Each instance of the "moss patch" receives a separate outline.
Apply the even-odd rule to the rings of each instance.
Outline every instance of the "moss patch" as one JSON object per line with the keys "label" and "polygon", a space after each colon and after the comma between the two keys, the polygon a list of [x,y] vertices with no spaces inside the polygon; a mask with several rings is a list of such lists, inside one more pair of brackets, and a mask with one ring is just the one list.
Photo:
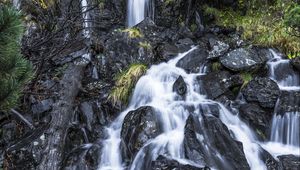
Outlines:
{"label": "moss patch", "polygon": [[139,38],[143,37],[143,35],[139,29],[135,28],[128,28],[121,31],[129,34],[127,35],[131,38]]}
{"label": "moss patch", "polygon": [[116,77],[116,82],[115,86],[112,90],[108,98],[114,104],[116,104],[120,102],[123,104],[128,104],[129,98],[136,83],[142,75],[144,75],[148,67],[142,64],[132,64],[128,69]]}
{"label": "moss patch", "polygon": [[243,32],[242,37],[256,45],[268,47],[272,47],[280,49],[287,54],[291,53],[300,52],[300,38],[291,34],[292,28],[287,26],[284,19],[286,14],[288,14],[289,10],[295,6],[297,6],[295,2],[283,0],[278,0],[272,5],[254,5],[248,8],[246,15],[242,16],[240,12],[232,9],[228,9],[220,10],[206,6],[204,9],[206,14],[214,15],[216,19],[215,23],[218,25],[232,27],[236,27],[238,30]]}

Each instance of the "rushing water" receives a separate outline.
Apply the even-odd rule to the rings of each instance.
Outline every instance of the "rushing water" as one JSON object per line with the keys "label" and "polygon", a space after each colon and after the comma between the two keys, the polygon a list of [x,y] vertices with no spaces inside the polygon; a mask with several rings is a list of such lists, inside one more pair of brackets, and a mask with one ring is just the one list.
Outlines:
{"label": "rushing water", "polygon": [[134,26],[139,23],[145,19],[145,17],[149,17],[153,19],[154,19],[154,1],[152,0],[128,0],[127,17],[127,26],[130,27]]}
{"label": "rushing water", "polygon": [[[274,114],[272,121],[271,135],[270,140],[273,142],[290,145],[296,147],[300,148],[300,113],[295,111],[296,112],[290,112],[282,113],[277,115],[278,103],[277,101],[277,106],[275,107]],[[270,77],[278,83],[280,89],[293,93],[296,91],[300,91],[300,75],[293,70],[291,65],[287,59],[283,59],[281,55],[272,50],[273,58],[268,63],[270,70]]]}
{"label": "rushing water", "polygon": [[[120,151],[120,134],[123,121],[124,118],[128,112],[142,106],[151,106],[155,108],[157,116],[163,125],[163,133],[154,139],[149,141],[143,146],[137,154],[130,168],[133,170],[140,169],[144,169],[145,158],[155,160],[158,155],[162,154],[166,154],[173,159],[185,164],[195,164],[185,158],[183,150],[184,129],[187,117],[189,116],[190,112],[186,110],[186,106],[193,106],[196,108],[202,105],[211,104],[215,104],[219,109],[221,121],[234,133],[235,139],[242,142],[246,157],[251,169],[260,170],[264,170],[266,168],[262,160],[260,160],[260,151],[259,146],[256,141],[256,137],[249,127],[240,120],[238,116],[235,116],[231,113],[222,105],[213,101],[206,99],[204,95],[199,94],[196,81],[196,77],[205,73],[191,74],[186,73],[183,69],[176,67],[176,63],[188,53],[195,49],[195,47],[185,53],[180,54],[174,59],[168,62],[152,66],[147,72],[145,76],[141,77],[136,85],[129,107],[106,129],[109,135],[109,138],[103,142],[103,147],[99,169],[102,170],[110,169],[117,170],[124,169]],[[172,89],[173,84],[180,75],[182,76],[188,87],[185,101],[177,100],[177,94]],[[201,116],[200,109],[195,109],[194,114]],[[220,154],[220,159],[222,162],[222,157]],[[150,151],[146,148],[151,148]],[[205,166],[203,165],[195,165],[198,166]]]}
{"label": "rushing water", "polygon": [[[86,0],[81,0],[81,8],[83,16],[83,35],[86,39],[90,39],[91,35],[90,28],[90,12],[88,8],[88,1]],[[91,54],[89,53],[87,53],[82,56],[82,57],[87,60],[90,61],[91,59]]]}

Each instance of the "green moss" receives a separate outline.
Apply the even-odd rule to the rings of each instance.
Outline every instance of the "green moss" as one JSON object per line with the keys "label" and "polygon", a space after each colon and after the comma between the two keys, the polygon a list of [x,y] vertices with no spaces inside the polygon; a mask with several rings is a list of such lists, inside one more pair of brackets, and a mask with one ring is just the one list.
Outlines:
{"label": "green moss", "polygon": [[253,78],[252,74],[248,72],[244,72],[240,74],[244,82],[242,86],[242,87],[248,84]]}
{"label": "green moss", "polygon": [[116,104],[120,102],[123,104],[128,104],[128,101],[134,87],[139,78],[143,75],[144,75],[148,67],[142,64],[132,64],[128,69],[116,77],[116,82],[115,86],[112,90],[108,98],[114,104]]}
{"label": "green moss", "polygon": [[143,35],[139,29],[137,28],[128,28],[124,30],[121,31],[129,34],[127,35],[131,38],[139,38],[143,37]]}
{"label": "green moss", "polygon": [[[207,6],[204,9],[206,14],[213,14],[216,18],[215,24],[219,25],[231,27],[235,27],[239,30],[243,32],[242,36],[244,40],[248,40],[254,44],[260,46],[279,48],[280,49],[287,54],[291,52],[300,52],[300,41],[299,37],[290,34],[291,28],[287,26],[284,20],[284,14],[288,12],[291,7],[296,6],[294,2],[282,0],[278,0],[274,5],[261,5],[263,6],[255,5],[251,6],[248,10],[245,16],[240,15],[240,11],[235,11],[232,9],[225,9],[221,11]],[[254,2],[253,0],[250,2]]]}
{"label": "green moss", "polygon": [[222,67],[220,63],[218,62],[213,62],[212,65],[212,71],[219,71],[221,68]]}

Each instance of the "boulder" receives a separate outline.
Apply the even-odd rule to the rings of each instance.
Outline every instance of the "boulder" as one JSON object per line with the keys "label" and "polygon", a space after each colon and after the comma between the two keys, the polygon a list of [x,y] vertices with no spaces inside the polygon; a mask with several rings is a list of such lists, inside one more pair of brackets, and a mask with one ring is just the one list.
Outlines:
{"label": "boulder", "polygon": [[238,48],[228,53],[220,58],[220,61],[222,65],[232,71],[247,71],[254,70],[262,66],[267,60],[264,56],[259,56],[254,50],[242,48]]}
{"label": "boulder", "polygon": [[221,72],[216,71],[215,72],[211,72],[205,75],[197,77],[197,79],[200,85],[201,89],[199,89],[200,92],[204,92],[210,100],[211,99],[216,99],[222,95],[224,95],[226,93],[231,91],[234,87],[238,87],[242,85],[243,83],[243,79],[238,75],[233,75],[230,73],[226,71],[219,71]]}
{"label": "boulder", "polygon": [[209,41],[211,51],[210,49],[209,53],[209,57],[207,58],[212,59],[216,59],[222,56],[229,50],[230,46],[227,44],[221,41],[219,41],[213,38],[210,38]]}
{"label": "boulder", "polygon": [[187,165],[182,164],[175,160],[173,160],[161,155],[160,154],[156,160],[151,162],[151,170],[170,170],[168,169],[177,170],[210,170],[210,168],[208,167],[202,167],[204,168],[196,167],[191,165],[185,164]]}
{"label": "boulder", "polygon": [[267,113],[266,111],[261,108],[258,104],[250,103],[244,103],[246,104],[242,104],[239,109],[239,115],[242,119],[245,122],[255,131],[257,135],[261,137],[261,139],[266,139],[268,134],[268,131],[270,126],[270,122],[272,118],[272,115]]}
{"label": "boulder", "polygon": [[187,86],[182,76],[179,76],[175,82],[174,81],[173,87],[173,91],[177,93],[179,95],[183,97],[186,95],[187,91]]}
{"label": "boulder", "polygon": [[186,72],[191,73],[198,73],[200,71],[200,67],[204,64],[208,55],[206,50],[205,49],[201,49],[197,48],[189,53],[177,62],[176,66],[181,68],[185,70]]}
{"label": "boulder", "polygon": [[243,151],[243,147],[241,143],[236,141],[232,138],[228,129],[219,119],[213,116],[206,115],[198,116],[194,115],[190,115],[187,119],[184,134],[184,144],[185,156],[189,159],[193,161],[198,164],[203,165],[203,164],[216,169],[250,169],[246,159]]}
{"label": "boulder", "polygon": [[280,90],[276,82],[272,80],[269,78],[258,78],[258,77],[253,79],[242,89],[242,93],[245,98],[248,102],[257,102],[261,106],[264,108],[274,108],[277,100],[280,95]]}
{"label": "boulder", "polygon": [[121,132],[121,138],[124,142],[127,147],[127,151],[130,158],[134,158],[133,157],[147,141],[154,138],[159,135],[162,131],[159,122],[158,118],[156,117],[155,110],[153,107],[148,106],[144,106],[144,107],[139,108],[136,110],[130,112],[125,116]]}
{"label": "boulder", "polygon": [[280,95],[276,109],[276,114],[279,115],[283,115],[288,112],[299,112],[300,114],[300,91],[281,91],[281,95]]}
{"label": "boulder", "polygon": [[291,60],[291,63],[294,67],[296,69],[299,71],[300,71],[300,57],[299,56]]}
{"label": "boulder", "polygon": [[97,169],[98,166],[100,162],[101,151],[102,147],[100,145],[96,144],[87,144],[85,145],[79,146],[79,147],[75,149],[71,152],[67,154],[65,159],[63,163],[62,169],[69,170],[78,169],[82,170]]}
{"label": "boulder", "polygon": [[164,44],[158,46],[156,50],[157,56],[158,54],[159,58],[161,58],[162,61],[167,61],[175,57],[179,52],[179,51],[178,47],[172,44],[168,43],[164,43]]}
{"label": "boulder", "polygon": [[282,156],[278,156],[278,160],[279,158],[281,165],[282,163],[282,168],[285,170],[299,170],[300,164],[300,158],[299,156],[291,155],[280,155]]}

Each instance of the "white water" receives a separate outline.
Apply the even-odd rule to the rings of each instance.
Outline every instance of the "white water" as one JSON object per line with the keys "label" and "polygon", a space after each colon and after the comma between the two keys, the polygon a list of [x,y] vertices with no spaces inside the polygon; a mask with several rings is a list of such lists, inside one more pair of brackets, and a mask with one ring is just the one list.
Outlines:
{"label": "white water", "polygon": [[[90,20],[89,22],[90,18],[88,8],[88,4],[87,0],[81,0],[81,8],[83,16],[83,36],[87,39],[89,39],[91,36],[90,29],[89,31],[90,27]],[[83,55],[82,58],[87,60],[90,61],[91,59],[91,54],[89,53],[87,53]]]}
{"label": "white water", "polygon": [[[183,69],[176,67],[177,61],[184,57],[186,54],[195,49],[194,47],[189,51],[179,55],[174,59],[168,62],[153,66],[148,70],[145,76],[141,77],[136,86],[129,106],[107,129],[108,134],[110,134],[109,138],[103,142],[103,147],[99,169],[102,170],[120,170],[125,168],[122,164],[120,148],[120,134],[123,121],[124,118],[128,112],[142,106],[152,106],[157,110],[156,115],[163,124],[163,133],[154,139],[149,141],[144,146],[138,153],[130,167],[132,170],[143,169],[144,159],[150,157],[153,161],[160,154],[166,155],[184,164],[193,164],[196,166],[205,166],[203,165],[196,165],[192,162],[185,159],[183,149],[184,129],[186,122],[186,120],[190,113],[186,108],[186,106],[193,106],[196,108],[203,104],[215,104],[219,107],[221,120],[234,134],[237,140],[242,142],[244,151],[248,162],[252,170],[262,170],[266,169],[265,165],[261,159],[260,161],[260,151],[259,146],[256,141],[256,137],[249,127],[241,121],[238,117],[233,115],[222,105],[210,100],[206,99],[204,95],[199,94],[196,87],[195,78],[204,73],[194,74],[187,74]],[[173,92],[172,88],[173,84],[180,75],[182,76],[187,85],[187,92],[185,101],[176,100],[176,93]],[[195,109],[194,114],[201,115],[199,109]],[[221,162],[223,157],[219,154]],[[150,147],[150,151],[146,149]]]}
{"label": "white water", "polygon": [[[286,148],[290,148],[289,153],[293,154],[296,146],[296,152],[300,147],[300,112],[288,112],[283,115],[276,115],[278,106],[276,106],[274,111],[274,115],[272,121],[271,133],[270,140],[273,142],[281,144],[287,144]],[[278,83],[280,89],[288,91],[300,91],[300,78],[299,74],[295,72],[291,69],[291,65],[289,64],[289,60],[285,59],[282,59],[282,56],[272,50],[270,50],[274,58],[268,62],[270,69],[270,77]],[[278,72],[286,78],[278,80]],[[272,152],[278,148],[274,147]],[[297,153],[300,154],[300,152]],[[277,70],[277,75],[276,73]]]}
{"label": "white water", "polygon": [[152,5],[152,0],[128,0],[127,15],[127,26],[130,27],[134,26],[144,20],[146,16],[149,17],[154,18],[154,9]]}
{"label": "white water", "polygon": [[13,5],[16,9],[20,10],[20,8],[21,4],[19,0],[13,0]]}

